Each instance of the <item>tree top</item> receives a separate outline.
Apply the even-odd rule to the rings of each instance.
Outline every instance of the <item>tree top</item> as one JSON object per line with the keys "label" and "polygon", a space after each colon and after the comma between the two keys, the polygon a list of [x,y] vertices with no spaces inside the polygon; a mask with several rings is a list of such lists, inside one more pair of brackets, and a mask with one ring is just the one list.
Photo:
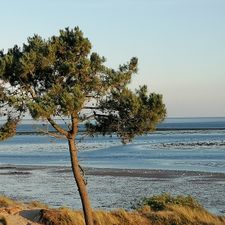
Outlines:
{"label": "tree top", "polygon": [[[157,123],[164,119],[166,112],[165,106],[162,101],[162,96],[154,93],[148,94],[147,87],[143,86],[134,92],[129,89],[128,85],[131,81],[132,74],[137,73],[138,59],[134,57],[129,62],[119,66],[117,70],[104,66],[105,58],[91,51],[91,43],[83,34],[79,27],[72,29],[66,28],[60,31],[58,36],[53,36],[48,39],[44,39],[38,35],[28,38],[27,41],[21,48],[16,45],[5,53],[1,50],[0,59],[0,113],[8,115],[8,123],[16,125],[26,111],[35,119],[44,119],[51,123],[60,134],[67,136],[68,133],[75,132],[75,122],[87,122],[87,132],[93,135],[98,133],[105,134],[117,133],[124,141],[129,141],[136,135],[140,135],[154,129]],[[71,120],[67,130],[62,129],[54,120],[55,116],[65,117]],[[5,125],[0,131],[5,134]]]}

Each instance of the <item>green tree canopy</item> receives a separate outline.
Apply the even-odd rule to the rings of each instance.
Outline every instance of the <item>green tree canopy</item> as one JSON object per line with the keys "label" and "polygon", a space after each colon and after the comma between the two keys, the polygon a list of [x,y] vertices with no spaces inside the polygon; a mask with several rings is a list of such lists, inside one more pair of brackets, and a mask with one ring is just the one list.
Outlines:
{"label": "green tree canopy", "polygon": [[[0,139],[3,140],[14,135],[16,130],[16,126],[24,114],[28,113],[35,119],[40,119],[48,121],[56,130],[58,133],[68,139],[72,166],[75,178],[80,192],[85,214],[86,223],[89,225],[87,213],[85,210],[85,201],[82,197],[83,184],[80,180],[78,160],[74,154],[77,151],[75,143],[75,138],[78,131],[78,123],[82,122],[86,123],[86,132],[91,135],[101,134],[105,135],[116,133],[124,143],[131,141],[137,135],[142,135],[155,129],[156,124],[163,120],[166,114],[165,106],[162,101],[162,95],[154,93],[148,93],[147,86],[143,86],[134,92],[128,88],[132,75],[137,73],[138,58],[133,58],[127,63],[119,66],[117,70],[105,66],[105,58],[100,56],[96,53],[91,51],[91,43],[83,34],[80,29],[77,27],[73,29],[68,28],[61,30],[58,36],[53,36],[48,39],[44,39],[38,35],[28,38],[27,42],[21,48],[16,45],[5,53],[1,50],[0,55],[0,116],[7,116],[7,122],[0,128]],[[53,119],[58,116],[69,119],[68,129],[63,128]]]}

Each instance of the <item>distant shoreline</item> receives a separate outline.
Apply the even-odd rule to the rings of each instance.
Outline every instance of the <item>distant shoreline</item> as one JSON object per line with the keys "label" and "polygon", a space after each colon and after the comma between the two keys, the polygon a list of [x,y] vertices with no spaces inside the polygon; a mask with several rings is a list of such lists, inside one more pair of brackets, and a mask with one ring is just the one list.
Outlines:
{"label": "distant shoreline", "polygon": [[[158,128],[154,131],[222,131],[224,130],[225,132],[225,128]],[[15,135],[48,135],[47,132],[43,131],[44,132],[40,131],[29,131],[31,132],[23,131],[19,131],[15,133],[17,134]],[[52,133],[58,133],[55,131],[50,131],[52,130],[48,131]],[[79,131],[79,133],[83,133],[85,131]],[[155,132],[149,132],[152,134]]]}

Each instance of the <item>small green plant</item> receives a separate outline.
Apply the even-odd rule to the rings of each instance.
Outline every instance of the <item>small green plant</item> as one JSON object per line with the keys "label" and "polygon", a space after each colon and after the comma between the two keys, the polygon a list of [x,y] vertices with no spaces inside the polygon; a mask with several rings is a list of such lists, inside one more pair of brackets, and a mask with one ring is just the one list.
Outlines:
{"label": "small green plant", "polygon": [[202,208],[202,207],[193,197],[189,196],[185,196],[181,195],[177,196],[174,197],[167,193],[164,193],[164,194],[156,196],[148,197],[143,198],[138,204],[138,208],[142,208],[144,206],[148,206],[154,211],[159,211],[164,210],[168,208],[168,206],[174,205],[178,205],[186,207],[195,208]]}

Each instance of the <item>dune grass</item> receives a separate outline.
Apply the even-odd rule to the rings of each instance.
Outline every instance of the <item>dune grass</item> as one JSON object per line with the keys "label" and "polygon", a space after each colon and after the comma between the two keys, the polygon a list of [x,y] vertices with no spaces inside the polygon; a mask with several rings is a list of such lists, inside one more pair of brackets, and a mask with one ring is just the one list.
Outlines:
{"label": "dune grass", "polygon": [[[94,225],[225,225],[225,217],[211,214],[200,205],[196,200],[189,196],[178,196],[174,197],[168,194],[164,194],[159,196],[154,196],[142,199],[134,210],[130,211],[125,211],[124,209],[120,209],[112,211],[103,211],[97,210],[93,212]],[[84,225],[83,213],[80,211],[75,211],[69,208],[49,209],[45,205],[38,203],[32,203],[27,205],[42,208],[41,206],[45,206],[40,212],[40,218],[39,223],[46,225]],[[12,206],[15,202],[5,197],[0,199],[0,205],[8,206]],[[2,224],[7,224],[2,217]]]}
{"label": "dune grass", "polygon": [[[213,215],[204,210],[196,209],[192,209],[187,207],[179,206],[170,206],[168,209],[160,211],[152,211],[150,207],[146,206],[142,210],[129,212],[122,209],[110,212],[102,211],[96,211],[93,213],[95,225],[225,225],[225,217],[221,217]],[[43,210],[41,213],[41,222],[46,225],[84,225],[83,217],[81,212],[74,211],[67,209],[61,210]]]}
{"label": "dune grass", "polygon": [[22,204],[18,202],[11,199],[7,197],[3,196],[0,195],[0,208],[3,208],[13,206],[18,206]]}
{"label": "dune grass", "polygon": [[[138,225],[136,224],[145,225],[149,225],[151,224],[148,219],[142,215],[138,212],[128,212],[122,209],[121,210],[111,211],[113,212],[101,211],[97,211],[93,212],[94,224],[97,225]],[[69,209],[61,209],[59,210],[42,210],[41,213],[41,217],[40,222],[46,225],[84,225],[83,213],[77,211],[73,211]]]}
{"label": "dune grass", "polygon": [[[168,194],[161,195],[142,199],[134,211],[126,211],[122,209],[109,212],[105,211],[93,211],[94,223],[96,225],[225,225],[225,217],[216,216],[210,213],[201,206],[196,200],[189,196],[179,196],[173,197]],[[46,225],[84,225],[82,213],[77,211],[73,211],[70,209],[63,208],[58,210],[41,210],[41,222]]]}
{"label": "dune grass", "polygon": [[49,208],[47,204],[42,203],[38,201],[32,201],[27,204],[27,205],[32,208],[41,208],[44,209],[42,208],[46,209]]}

